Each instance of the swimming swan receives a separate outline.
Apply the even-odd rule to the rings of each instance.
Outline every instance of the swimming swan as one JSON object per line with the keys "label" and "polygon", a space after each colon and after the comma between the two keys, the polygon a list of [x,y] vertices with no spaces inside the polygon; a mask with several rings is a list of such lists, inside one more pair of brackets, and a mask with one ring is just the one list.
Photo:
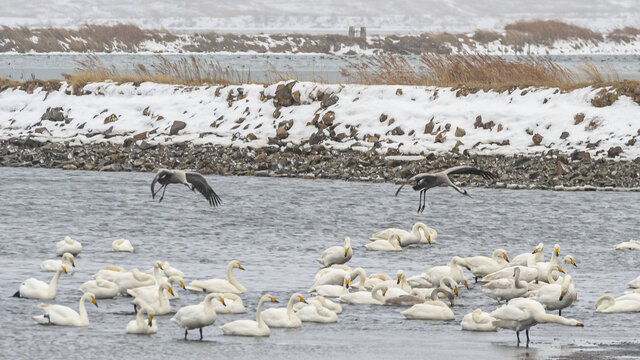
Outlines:
{"label": "swimming swan", "polygon": [[[202,328],[211,325],[215,322],[217,315],[212,303],[215,298],[220,299],[220,294],[209,293],[200,304],[185,306],[179,309],[171,319],[174,322],[181,328],[185,329],[184,339],[187,340],[188,330],[190,330],[198,328],[200,333],[200,341],[203,337]],[[224,299],[221,299],[222,304],[225,304]]]}
{"label": "swimming swan", "polygon": [[[157,333],[158,328],[155,320],[153,320],[153,311],[147,307],[143,307],[136,315],[136,319],[130,321],[127,325],[126,329],[126,333],[131,334],[145,334],[145,335]],[[147,321],[144,320],[144,314],[148,315]]]}
{"label": "swimming swan", "polygon": [[[440,280],[439,287],[444,289],[452,293],[458,297],[459,290],[456,282],[450,276],[445,276]],[[411,292],[416,295],[422,297],[423,299],[430,298],[433,291],[437,289],[437,287],[433,287],[429,288],[412,288]],[[445,298],[446,296],[444,293],[440,292],[438,297]]]}
{"label": "swimming swan", "polygon": [[387,240],[376,240],[364,245],[365,249],[371,251],[402,251],[402,247],[400,241],[400,236],[392,236]]}
{"label": "swimming swan", "polygon": [[497,327],[493,323],[496,319],[488,313],[483,312],[479,307],[472,312],[465,315],[462,320],[461,325],[462,330],[473,331],[497,331]]}
{"label": "swimming swan", "polygon": [[436,266],[429,269],[423,272],[423,276],[429,283],[434,284],[438,284],[443,277],[448,276],[452,278],[458,283],[465,283],[465,286],[468,286],[466,278],[462,269],[460,266],[465,267],[468,271],[471,268],[466,264],[465,260],[458,256],[454,256],[451,260],[448,265],[442,266]]}
{"label": "swimming swan", "polygon": [[640,301],[624,299],[622,300],[616,300],[612,295],[606,294],[598,299],[595,305],[596,309],[596,312],[603,313],[613,313],[636,312],[640,312]]}
{"label": "swimming swan", "polygon": [[431,295],[431,301],[427,301],[421,304],[417,304],[406,310],[400,313],[407,319],[430,320],[453,320],[455,316],[452,310],[443,302],[437,299],[440,292],[444,292],[453,307],[454,301],[453,294],[441,288],[437,288]]}
{"label": "swimming swan", "polygon": [[56,254],[61,257],[63,254],[68,252],[75,256],[77,256],[82,250],[82,245],[78,241],[71,239],[68,235],[64,239],[56,243]]}
{"label": "swimming swan", "polygon": [[47,260],[43,261],[40,265],[42,271],[47,272],[55,272],[63,265],[65,266],[69,274],[73,273],[73,267],[75,267],[75,263],[74,256],[69,252],[63,254],[61,260]]}
{"label": "swimming swan", "polygon": [[633,240],[629,240],[631,241],[624,242],[614,245],[614,249],[619,250],[640,250],[640,241]]}
{"label": "swimming swan", "polygon": [[56,289],[58,280],[63,271],[66,273],[66,266],[61,266],[56,272],[49,284],[43,281],[32,278],[26,279],[20,286],[18,291],[12,297],[19,297],[33,299],[51,300],[56,298]]}
{"label": "swimming swan", "polygon": [[517,339],[517,346],[520,344],[519,332],[525,330],[527,337],[527,348],[529,343],[529,329],[539,323],[556,323],[569,326],[576,326],[583,327],[583,324],[574,319],[569,319],[555,315],[547,314],[542,304],[535,300],[523,298],[517,298],[509,301],[508,304],[504,305],[489,314],[497,319],[493,323],[495,327],[508,329],[516,331]]}
{"label": "swimming swan", "polygon": [[79,313],[66,306],[51,304],[40,304],[39,307],[45,311],[45,315],[34,316],[33,319],[38,323],[44,325],[75,326],[80,327],[85,327],[89,325],[89,321],[84,302],[90,299],[93,304],[98,307],[95,297],[92,293],[85,293],[81,298],[79,302]]}
{"label": "swimming swan", "polygon": [[255,337],[270,336],[270,329],[262,319],[261,314],[263,304],[268,301],[274,303],[278,303],[278,301],[270,295],[266,294],[261,297],[256,312],[256,321],[250,320],[238,320],[228,323],[227,323],[220,327],[222,330],[224,335],[245,336],[253,336]]}
{"label": "swimming swan", "polygon": [[239,283],[232,274],[232,269],[237,268],[244,271],[246,269],[236,260],[232,260],[227,267],[227,279],[221,279],[217,278],[204,280],[195,280],[191,282],[187,288],[187,290],[211,293],[242,293],[246,292],[246,288]]}
{"label": "swimming swan", "polygon": [[304,307],[297,311],[297,315],[299,319],[303,322],[328,323],[333,323],[337,322],[338,318],[336,313],[326,308],[322,305],[320,301],[317,301]]}
{"label": "swimming swan", "polygon": [[471,273],[475,276],[475,283],[480,278],[509,266],[508,258],[506,250],[502,249],[495,249],[493,252],[491,257],[481,256],[477,256],[464,258],[465,262],[469,265]]}
{"label": "swimming swan", "polygon": [[527,266],[529,258],[533,258],[532,262],[535,263],[544,261],[544,243],[539,243],[534,249],[532,253],[523,253],[518,255],[510,261],[510,266]]}
{"label": "swimming swan", "polygon": [[379,240],[386,240],[393,235],[400,237],[400,243],[402,247],[414,244],[425,243],[435,243],[437,236],[436,230],[428,227],[423,222],[418,222],[413,225],[411,232],[398,228],[392,228],[386,229],[372,235],[370,240],[374,241]]}
{"label": "swimming swan", "polygon": [[[212,303],[215,310],[217,314],[240,314],[246,312],[246,308],[244,307],[242,299],[237,294],[227,293],[221,293],[219,298],[215,298]],[[224,304],[221,302],[224,301]]]}
{"label": "swimming swan", "polygon": [[130,241],[126,239],[118,239],[113,241],[112,246],[112,250],[115,252],[134,252],[133,246],[132,245]]}
{"label": "swimming swan", "polygon": [[318,295],[328,297],[336,297],[336,298],[349,293],[350,274],[346,274],[343,279],[343,286],[333,285],[321,285],[316,288],[315,291]]}
{"label": "swimming swan", "polygon": [[334,264],[343,264],[349,261],[353,255],[353,251],[351,245],[351,239],[348,237],[346,237],[343,246],[334,246],[327,249],[322,253],[320,258],[317,259],[318,262],[325,267],[328,267]]}
{"label": "swimming swan", "polygon": [[301,321],[294,311],[293,306],[295,302],[307,303],[307,302],[300,293],[294,293],[290,298],[286,307],[287,308],[270,308],[263,311],[262,316],[265,323],[271,328],[296,328],[301,326]]}
{"label": "swimming swan", "polygon": [[[155,280],[159,278],[159,272],[158,267],[154,268],[156,276],[151,275],[140,272],[137,268],[132,269],[127,272],[114,272],[113,280],[108,279],[117,284],[119,288],[119,293],[124,296],[128,296],[127,290],[130,289],[154,285],[158,282]],[[98,273],[107,274],[106,272],[101,271]]]}
{"label": "swimming swan", "polygon": [[528,290],[527,282],[520,280],[520,267],[508,268],[513,270],[513,279],[501,279],[493,280],[482,286],[482,290],[484,294],[498,301],[499,304],[501,300],[508,300],[519,297],[525,294]]}
{"label": "swimming swan", "polygon": [[98,277],[94,280],[87,281],[80,286],[79,290],[85,293],[93,293],[96,299],[104,299],[113,298],[118,295],[119,288],[117,284],[113,282]]}
{"label": "swimming swan", "polygon": [[520,268],[520,279],[526,282],[530,282],[536,280],[538,277],[539,272],[535,261],[535,257],[529,257],[527,264],[529,266],[513,266],[502,269],[487,275],[482,278],[481,281],[486,282],[499,279],[508,279],[513,278],[513,268]]}

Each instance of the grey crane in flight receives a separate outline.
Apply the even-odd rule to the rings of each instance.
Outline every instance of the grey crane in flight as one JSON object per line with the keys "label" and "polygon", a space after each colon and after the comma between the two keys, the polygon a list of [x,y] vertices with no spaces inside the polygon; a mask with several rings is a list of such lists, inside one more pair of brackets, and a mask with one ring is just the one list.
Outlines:
{"label": "grey crane in flight", "polygon": [[449,177],[451,175],[468,174],[475,175],[479,175],[488,180],[494,180],[498,178],[495,175],[489,172],[470,166],[457,166],[439,172],[431,173],[420,173],[406,180],[396,191],[395,195],[396,197],[405,184],[411,184],[415,191],[420,191],[419,197],[420,195],[418,213],[423,212],[426,204],[426,191],[434,187],[441,186],[450,186],[462,194],[471,197],[466,190],[454,184]]}
{"label": "grey crane in flight", "polygon": [[[200,192],[207,200],[211,206],[215,207],[221,205],[221,199],[213,190],[201,174],[194,172],[186,172],[182,170],[159,169],[151,184],[152,199],[155,198],[158,193],[163,190],[159,201],[162,201],[166,188],[170,184],[184,184],[191,190]],[[156,182],[162,185],[156,192],[155,190]]]}

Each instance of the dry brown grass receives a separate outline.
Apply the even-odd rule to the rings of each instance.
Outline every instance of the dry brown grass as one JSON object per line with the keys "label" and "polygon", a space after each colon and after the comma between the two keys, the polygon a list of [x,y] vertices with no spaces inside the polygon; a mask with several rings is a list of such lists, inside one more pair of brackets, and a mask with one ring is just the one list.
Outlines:
{"label": "dry brown grass", "polygon": [[603,37],[602,34],[593,31],[589,29],[555,20],[533,20],[531,21],[519,21],[505,26],[504,29],[508,32],[517,32],[525,34],[530,41],[540,43],[551,43],[556,40],[579,39],[585,40],[602,41]]}

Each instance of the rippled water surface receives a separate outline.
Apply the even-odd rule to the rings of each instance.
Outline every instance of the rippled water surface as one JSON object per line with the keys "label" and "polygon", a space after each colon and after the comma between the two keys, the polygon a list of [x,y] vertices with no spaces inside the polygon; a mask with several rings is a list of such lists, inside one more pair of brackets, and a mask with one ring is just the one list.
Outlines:
{"label": "rippled water surface", "polygon": [[[589,351],[605,348],[601,344],[620,344],[637,350],[639,314],[595,314],[594,302],[605,291],[620,295],[627,289],[626,283],[639,275],[639,254],[613,250],[613,244],[637,237],[640,206],[640,193],[523,191],[471,189],[472,198],[464,197],[445,187],[428,191],[428,207],[423,215],[416,215],[417,195],[408,190],[395,199],[393,184],[352,183],[337,181],[242,177],[206,177],[224,201],[222,208],[210,209],[204,199],[181,186],[171,185],[162,204],[152,201],[149,188],[152,173],[110,173],[32,169],[0,168],[0,233],[2,237],[0,282],[4,290],[0,300],[3,328],[0,344],[3,357],[111,358],[114,351],[132,358],[200,358],[218,356],[249,358],[407,358],[485,358],[571,356],[576,350]],[[462,291],[454,309],[456,320],[449,322],[406,321],[395,307],[347,305],[337,324],[322,325],[306,323],[298,330],[273,329],[271,337],[260,339],[223,336],[218,326],[238,318],[253,318],[258,297],[267,291],[285,303],[292,292],[308,290],[319,265],[314,261],[327,246],[341,244],[345,235],[352,238],[355,254],[349,265],[365,267],[366,271],[394,273],[403,268],[410,276],[433,266],[446,264],[452,256],[489,255],[494,248],[506,248],[511,256],[531,251],[538,242],[546,243],[547,255],[555,242],[561,244],[561,255],[573,254],[579,267],[572,272],[580,300],[562,314],[586,323],[584,329],[544,324],[531,329],[531,349],[516,348],[514,332],[476,333],[460,331],[460,319],[478,306],[489,312],[498,306],[493,300],[483,295],[478,285]],[[134,318],[130,297],[99,301],[100,308],[88,307],[89,328],[69,328],[37,325],[30,317],[41,314],[37,305],[43,301],[9,298],[26,278],[33,277],[48,281],[53,274],[40,272],[39,262],[55,257],[55,243],[68,235],[82,242],[84,249],[77,260],[76,274],[61,277],[55,302],[76,308],[80,293],[76,288],[106,264],[149,269],[155,260],[166,261],[185,272],[187,282],[196,278],[223,277],[228,260],[239,259],[248,270],[235,276],[249,291],[243,295],[248,314],[218,317],[215,325],[204,329],[205,341],[183,341],[183,331],[165,316],[157,317],[159,332],[152,336],[125,335],[126,323]],[[423,221],[439,231],[438,245],[409,247],[400,253],[367,253],[363,247],[371,233],[390,226],[408,228],[416,221]],[[136,250],[133,254],[111,252],[111,241],[122,236],[131,240]],[[181,298],[171,303],[174,309],[201,301],[202,295],[180,291]]]}

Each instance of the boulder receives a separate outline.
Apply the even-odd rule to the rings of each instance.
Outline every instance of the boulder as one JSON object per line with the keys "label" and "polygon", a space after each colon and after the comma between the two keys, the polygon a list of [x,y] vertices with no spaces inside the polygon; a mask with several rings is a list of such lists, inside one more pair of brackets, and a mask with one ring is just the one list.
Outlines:
{"label": "boulder", "polygon": [[133,137],[133,141],[146,140],[148,136],[148,132],[146,131],[139,133],[134,135]]}
{"label": "boulder", "polygon": [[433,119],[433,117],[425,126],[424,130],[424,134],[432,134],[435,125]]}
{"label": "boulder", "polygon": [[333,123],[335,119],[335,114],[333,111],[329,111],[322,116],[322,122],[323,122],[325,126],[331,126]]}
{"label": "boulder", "polygon": [[174,121],[171,126],[170,129],[170,135],[177,135],[179,131],[184,129],[186,127],[186,123],[182,121]]}
{"label": "boulder", "polygon": [[543,139],[543,136],[538,133],[537,133],[533,135],[532,140],[534,145],[540,145]]}
{"label": "boulder", "polygon": [[462,137],[466,135],[466,131],[463,129],[459,127],[457,127],[455,132],[455,136],[458,137]]}
{"label": "boulder", "polygon": [[278,139],[284,139],[288,137],[289,135],[288,131],[287,130],[284,126],[279,126],[276,131],[276,135]]}
{"label": "boulder", "polygon": [[621,147],[620,146],[616,146],[614,147],[610,147],[607,153],[608,155],[608,157],[613,158],[619,156],[623,151]]}
{"label": "boulder", "polygon": [[478,115],[475,120],[474,124],[474,128],[483,127],[482,116],[480,115]]}
{"label": "boulder", "polygon": [[406,133],[400,128],[402,127],[398,126],[391,130],[391,134],[394,135],[403,135]]}
{"label": "boulder", "polygon": [[65,121],[65,118],[62,107],[58,107],[52,108],[49,107],[41,117],[41,120],[47,120],[56,122],[60,122]]}
{"label": "boulder", "polygon": [[249,141],[253,141],[257,139],[257,136],[255,134],[251,133],[249,133],[246,137],[247,140]]}
{"label": "boulder", "polygon": [[565,139],[569,137],[569,133],[566,131],[565,131],[560,135],[560,139],[564,140]]}
{"label": "boulder", "polygon": [[277,105],[284,106],[289,106],[295,103],[293,96],[292,88],[296,83],[296,81],[292,81],[285,84],[280,84],[277,88],[275,94],[275,100]]}
{"label": "boulder", "polygon": [[383,114],[380,115],[379,120],[381,123],[386,121],[388,117],[387,115],[383,113]]}
{"label": "boulder", "polygon": [[327,108],[335,104],[336,104],[339,99],[337,95],[330,93],[324,93],[321,100],[321,104],[322,108]]}
{"label": "boulder", "polygon": [[112,113],[104,119],[104,124],[106,124],[114,122],[118,120],[118,116],[117,115]]}

